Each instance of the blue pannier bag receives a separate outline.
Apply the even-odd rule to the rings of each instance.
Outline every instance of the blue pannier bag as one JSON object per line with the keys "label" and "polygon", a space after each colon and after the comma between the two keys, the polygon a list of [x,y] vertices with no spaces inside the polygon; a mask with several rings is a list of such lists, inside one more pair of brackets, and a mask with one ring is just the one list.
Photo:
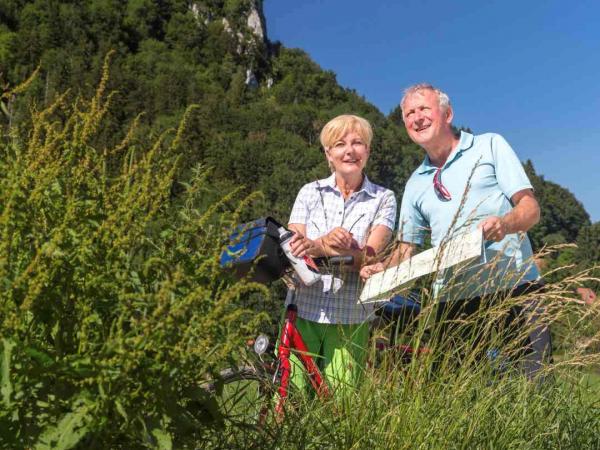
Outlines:
{"label": "blue pannier bag", "polygon": [[396,295],[390,298],[387,302],[382,305],[382,313],[384,317],[390,320],[413,320],[419,313],[421,308],[419,291],[411,291],[406,295]]}
{"label": "blue pannier bag", "polygon": [[421,309],[420,300],[420,294],[418,290],[413,290],[404,295],[395,295],[382,305],[379,312],[383,319],[389,323],[395,324],[390,331],[390,343],[396,342],[397,335],[405,331],[407,326],[417,319]]}
{"label": "blue pannier bag", "polygon": [[238,226],[232,234],[228,245],[221,255],[220,266],[232,270],[237,278],[248,277],[249,280],[261,283],[267,283],[281,278],[289,263],[279,244],[279,235],[278,228],[283,226],[269,216]]}

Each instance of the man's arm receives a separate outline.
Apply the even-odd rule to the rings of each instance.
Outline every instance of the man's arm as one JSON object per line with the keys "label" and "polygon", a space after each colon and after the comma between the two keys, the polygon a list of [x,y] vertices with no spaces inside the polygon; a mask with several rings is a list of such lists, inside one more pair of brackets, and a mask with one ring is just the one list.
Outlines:
{"label": "man's arm", "polygon": [[539,205],[531,189],[524,189],[514,194],[511,199],[514,206],[512,210],[502,217],[495,216],[491,216],[483,220],[479,226],[483,231],[485,239],[497,242],[501,241],[507,234],[511,234],[519,232],[526,232],[532,227],[540,221],[540,210]]}

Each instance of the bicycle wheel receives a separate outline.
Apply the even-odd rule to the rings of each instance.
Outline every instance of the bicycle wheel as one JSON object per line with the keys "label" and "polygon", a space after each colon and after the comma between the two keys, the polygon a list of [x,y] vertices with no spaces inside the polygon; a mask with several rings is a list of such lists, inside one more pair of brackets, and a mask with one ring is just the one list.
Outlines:
{"label": "bicycle wheel", "polygon": [[223,420],[229,424],[236,426],[260,426],[264,424],[273,397],[274,389],[268,373],[263,371],[259,371],[252,367],[246,366],[226,369],[220,372],[219,378],[205,386],[206,390],[214,397]]}

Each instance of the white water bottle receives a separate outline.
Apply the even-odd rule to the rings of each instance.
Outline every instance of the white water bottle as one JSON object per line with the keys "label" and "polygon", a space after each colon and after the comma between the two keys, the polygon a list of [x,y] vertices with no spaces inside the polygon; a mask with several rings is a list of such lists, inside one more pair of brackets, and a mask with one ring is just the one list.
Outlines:
{"label": "white water bottle", "polygon": [[294,234],[283,227],[278,228],[281,247],[296,273],[304,285],[310,286],[320,280],[321,276],[315,263],[310,257],[306,255],[303,257],[297,257],[293,255],[290,246],[290,241]]}

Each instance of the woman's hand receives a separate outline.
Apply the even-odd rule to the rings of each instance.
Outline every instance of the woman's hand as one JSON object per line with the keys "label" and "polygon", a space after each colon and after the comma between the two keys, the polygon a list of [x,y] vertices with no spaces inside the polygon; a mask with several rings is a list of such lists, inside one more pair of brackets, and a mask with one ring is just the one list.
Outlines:
{"label": "woman's hand", "polygon": [[302,257],[306,255],[314,255],[317,248],[316,242],[306,237],[301,233],[297,231],[295,231],[294,235],[291,239],[290,244],[290,248],[294,256],[298,257]]}
{"label": "woman's hand", "polygon": [[379,262],[374,264],[365,266],[361,268],[360,273],[360,277],[365,281],[373,275],[384,270],[385,270],[385,266],[383,263]]}
{"label": "woman's hand", "polygon": [[322,244],[324,249],[327,249],[328,247],[340,249],[356,249],[360,248],[358,243],[353,237],[352,233],[341,227],[336,227],[324,236],[320,238]]}

